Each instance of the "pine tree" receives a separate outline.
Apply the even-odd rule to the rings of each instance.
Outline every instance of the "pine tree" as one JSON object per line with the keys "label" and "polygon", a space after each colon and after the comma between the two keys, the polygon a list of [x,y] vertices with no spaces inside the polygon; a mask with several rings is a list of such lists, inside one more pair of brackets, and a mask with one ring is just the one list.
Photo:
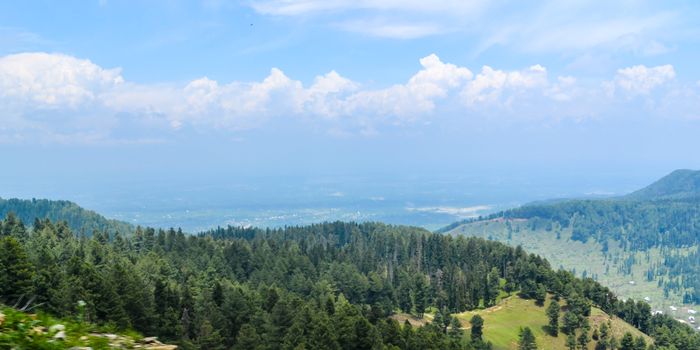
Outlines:
{"label": "pine tree", "polygon": [[341,349],[331,326],[329,318],[323,313],[318,314],[314,319],[311,332],[308,341],[309,348],[314,349],[321,349],[336,350]]}
{"label": "pine tree", "polygon": [[537,305],[542,306],[543,306],[546,299],[546,289],[544,285],[540,284],[538,284],[536,289],[535,292],[535,300]]}
{"label": "pine tree", "polygon": [[575,333],[572,332],[567,334],[566,345],[569,350],[576,350],[577,344],[576,340]]}
{"label": "pine tree", "polygon": [[416,311],[417,315],[422,318],[426,309],[428,305],[428,301],[429,285],[424,275],[418,274],[415,280],[414,300],[414,304]]}
{"label": "pine tree", "polygon": [[564,320],[562,330],[567,334],[573,334],[578,327],[579,323],[579,319],[573,312],[569,311],[567,311],[564,315]]}
{"label": "pine tree", "polygon": [[583,328],[578,338],[578,344],[580,349],[584,350],[588,349],[588,344],[590,340],[587,328]]}
{"label": "pine tree", "polygon": [[27,296],[31,289],[32,284],[33,268],[24,249],[13,235],[0,238],[0,299],[8,303],[15,303],[23,296]]}
{"label": "pine tree", "polygon": [[537,350],[537,347],[534,335],[529,327],[526,327],[521,329],[519,337],[518,350]]}
{"label": "pine tree", "polygon": [[559,321],[560,305],[556,300],[552,300],[546,311],[549,322],[548,326],[549,332],[552,336],[558,336],[559,328]]}
{"label": "pine tree", "polygon": [[472,317],[470,321],[471,327],[471,331],[470,336],[472,341],[482,341],[483,331],[483,325],[484,323],[483,318],[479,315],[477,314]]}
{"label": "pine tree", "polygon": [[627,332],[623,337],[620,342],[620,350],[635,350],[635,346],[634,339],[631,333]]}
{"label": "pine tree", "polygon": [[646,348],[646,342],[642,336],[638,336],[635,340],[634,349],[637,350],[645,350]]}
{"label": "pine tree", "polygon": [[452,317],[451,319],[450,328],[448,332],[448,335],[452,338],[458,340],[462,338],[464,334],[464,332],[461,328],[462,326],[460,322],[457,317]]}
{"label": "pine tree", "polygon": [[[255,350],[262,349],[261,344],[262,340],[260,336],[252,325],[246,322],[241,328],[236,339],[236,342],[233,348],[235,350]],[[201,349],[210,349],[205,346]],[[200,343],[200,347],[204,344]]]}

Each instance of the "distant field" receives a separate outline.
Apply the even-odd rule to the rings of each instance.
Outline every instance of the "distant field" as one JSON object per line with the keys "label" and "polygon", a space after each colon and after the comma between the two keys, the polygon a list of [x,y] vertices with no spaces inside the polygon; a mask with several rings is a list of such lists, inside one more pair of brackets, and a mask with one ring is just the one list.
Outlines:
{"label": "distant field", "polygon": [[[602,252],[602,245],[590,239],[587,243],[571,240],[571,229],[554,227],[549,231],[544,229],[532,230],[527,220],[510,220],[511,230],[505,221],[482,221],[462,225],[452,230],[448,234],[474,236],[499,241],[514,246],[521,245],[526,251],[546,257],[554,269],[561,268],[571,271],[575,271],[576,275],[592,277],[612,290],[622,298],[632,298],[636,300],[646,300],[654,309],[674,314],[670,307],[675,306],[680,308],[675,316],[679,318],[686,318],[683,307],[695,309],[696,305],[682,305],[682,295],[671,292],[665,296],[663,288],[659,287],[658,280],[665,276],[655,276],[651,282],[646,279],[649,266],[663,263],[661,251],[657,248],[644,252],[632,253],[624,251],[613,241],[609,241],[607,255]],[[628,272],[625,268],[626,259],[635,259]],[[696,248],[679,249],[678,254],[686,254]]]}

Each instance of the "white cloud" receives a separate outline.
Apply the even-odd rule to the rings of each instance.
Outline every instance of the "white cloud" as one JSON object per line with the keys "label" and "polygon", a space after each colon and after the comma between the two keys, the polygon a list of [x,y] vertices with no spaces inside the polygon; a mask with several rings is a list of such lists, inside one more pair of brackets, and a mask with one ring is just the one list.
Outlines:
{"label": "white cloud", "polygon": [[435,99],[446,98],[451,90],[459,87],[472,78],[473,74],[469,69],[451,64],[442,62],[437,55],[433,54],[420,59],[422,69],[410,78],[406,84],[398,84],[385,89],[377,90],[362,91],[349,96],[344,103],[346,114],[350,115],[358,113],[364,114],[373,113],[388,116],[396,116],[406,119],[413,119],[418,115],[431,112],[435,107]]}
{"label": "white cloud", "polygon": [[488,66],[484,66],[479,74],[465,88],[461,93],[467,105],[473,105],[486,102],[490,103],[497,102],[505,91],[516,92],[531,89],[544,87],[548,84],[547,73],[546,69],[539,65],[533,65],[527,69],[519,71],[510,71],[510,72],[494,69]]}
{"label": "white cloud", "polygon": [[[75,136],[90,141],[111,138],[114,130],[144,130],[137,135],[144,140],[158,139],[160,133],[183,129],[234,131],[256,128],[278,121],[303,123],[324,129],[335,135],[377,135],[384,128],[420,122],[420,126],[430,122],[447,110],[452,117],[475,118],[482,117],[556,119],[572,116],[578,119],[597,114],[606,105],[632,103],[629,98],[615,99],[615,90],[623,91],[626,96],[642,94],[651,99],[664,99],[654,91],[675,78],[675,69],[670,65],[651,67],[641,65],[620,69],[612,80],[602,83],[609,91],[608,95],[600,95],[600,82],[580,82],[573,76],[559,76],[553,81],[549,80],[547,69],[537,64],[521,70],[499,70],[486,65],[475,76],[469,68],[443,62],[435,53],[419,59],[420,69],[403,83],[381,88],[368,88],[333,71],[317,76],[308,87],[274,67],[263,80],[250,82],[220,82],[207,77],[195,79],[185,84],[141,84],[123,79],[119,69],[105,69],[87,60],[60,54],[27,53],[0,57],[0,103],[3,113],[0,117],[0,139],[18,141],[30,133],[46,135],[63,143]],[[682,90],[667,94],[667,100],[648,105],[651,109],[671,111],[672,105],[667,101],[679,101],[685,96],[697,96],[699,87],[694,83]],[[697,114],[680,111],[690,104],[680,104],[672,113],[690,118]]]}
{"label": "white cloud", "polygon": [[104,69],[87,60],[77,59],[73,57],[59,54],[35,53],[24,53],[0,57],[0,98],[23,101],[32,106],[48,108],[74,107],[87,102],[93,101],[100,92],[117,86],[124,82],[119,69]]}
{"label": "white cloud", "polygon": [[[619,69],[612,84],[606,84],[608,89],[619,87],[624,91],[630,94],[649,94],[653,89],[674,79],[676,75],[673,66],[668,64],[663,66],[649,67],[644,65],[640,65]],[[609,91],[614,93],[614,89]]]}
{"label": "white cloud", "polygon": [[573,98],[576,93],[576,86],[575,86],[577,79],[571,76],[558,76],[557,79],[557,83],[551,85],[549,89],[545,90],[545,95],[555,100],[560,101],[569,101]]}

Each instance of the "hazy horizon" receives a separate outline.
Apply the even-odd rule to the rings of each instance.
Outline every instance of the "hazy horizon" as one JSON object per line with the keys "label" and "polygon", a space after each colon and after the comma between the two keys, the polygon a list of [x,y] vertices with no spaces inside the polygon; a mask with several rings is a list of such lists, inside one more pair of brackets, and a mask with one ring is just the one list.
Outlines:
{"label": "hazy horizon", "polygon": [[101,0],[89,2],[69,2],[38,12],[34,1],[0,3],[0,197],[69,199],[108,216],[152,225],[182,225],[192,230],[230,222],[282,225],[332,218],[378,220],[435,227],[471,213],[467,208],[487,206],[493,210],[547,198],[596,194],[622,194],[641,187],[678,168],[700,168],[700,138],[700,87],[697,2],[627,1],[609,4],[590,1],[537,3],[469,1],[415,2],[292,1],[258,0],[243,3],[220,1],[161,1],[139,2]]}

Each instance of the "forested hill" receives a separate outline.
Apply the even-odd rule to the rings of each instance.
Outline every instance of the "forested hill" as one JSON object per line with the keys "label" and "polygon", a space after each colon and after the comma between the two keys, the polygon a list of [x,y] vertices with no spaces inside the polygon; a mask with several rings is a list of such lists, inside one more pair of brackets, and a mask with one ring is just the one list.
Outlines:
{"label": "forested hill", "polygon": [[[658,286],[662,293],[644,294],[650,298],[654,296],[657,302],[663,299],[673,302],[700,303],[700,187],[700,171],[677,170],[647,187],[627,196],[596,200],[570,200],[535,203],[493,214],[487,217],[451,225],[441,231],[446,232],[487,237],[513,244],[522,244],[568,269],[588,272],[589,277],[596,267],[590,264],[591,259],[581,259],[581,264],[572,262],[584,248],[600,255],[602,268],[594,272],[601,281],[608,278],[612,281],[645,281]],[[557,258],[557,248],[568,252],[567,257]],[[633,288],[619,285],[620,290]]]}
{"label": "forested hill", "polygon": [[670,200],[699,197],[700,195],[700,171],[688,170],[677,170],[644,188],[625,196],[625,199],[642,200]]}
{"label": "forested hill", "polygon": [[[5,220],[0,231],[0,301],[10,305],[27,303],[54,315],[70,317],[77,314],[89,321],[119,329],[132,328],[188,349],[488,349],[489,325],[475,317],[466,325],[451,314],[493,306],[512,295],[535,300],[542,315],[546,304],[555,326],[533,323],[527,328],[526,349],[535,348],[533,334],[541,335],[546,328],[552,339],[573,339],[586,349],[605,348],[616,343],[628,349],[644,347],[644,337],[616,336],[592,321],[592,307],[623,319],[656,339],[657,349],[700,349],[700,337],[689,327],[663,315],[654,315],[644,302],[620,301],[606,288],[590,279],[577,279],[569,272],[552,270],[546,260],[517,248],[476,238],[454,237],[431,233],[422,229],[370,223],[362,224],[337,222],[272,230],[233,228],[221,228],[190,237],[177,230],[138,229],[129,237],[98,232],[91,237],[80,236],[45,220],[29,231],[15,220]],[[497,322],[515,335],[526,320],[504,313]],[[424,320],[425,327],[415,328],[390,316],[398,313]]]}
{"label": "forested hill", "polygon": [[11,212],[21,221],[29,225],[33,225],[36,219],[48,219],[55,222],[64,221],[72,231],[82,233],[88,236],[92,234],[94,230],[102,231],[106,231],[113,235],[116,231],[122,234],[127,234],[133,231],[133,226],[125,222],[108,219],[101,215],[93,211],[85,209],[72,202],[63,200],[31,199],[32,200],[14,199],[4,199],[0,198],[0,217],[4,217]]}

